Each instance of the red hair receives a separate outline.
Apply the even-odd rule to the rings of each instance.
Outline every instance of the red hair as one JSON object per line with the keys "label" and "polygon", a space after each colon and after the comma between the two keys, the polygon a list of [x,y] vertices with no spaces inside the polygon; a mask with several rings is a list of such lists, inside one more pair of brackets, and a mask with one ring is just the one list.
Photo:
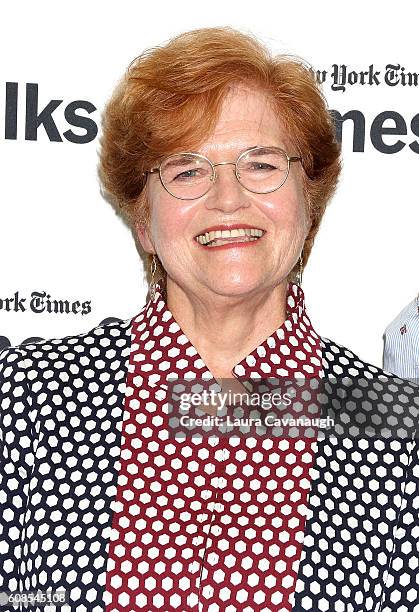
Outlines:
{"label": "red hair", "polygon": [[[298,57],[286,55],[273,56],[256,38],[227,27],[196,29],[177,36],[164,45],[149,49],[132,61],[104,110],[99,172],[103,186],[131,226],[149,223],[149,207],[145,177],[141,173],[149,169],[165,156],[186,147],[195,147],[209,135],[216,124],[224,97],[232,84],[244,83],[264,91],[271,100],[296,155],[302,156],[303,184],[311,225],[303,250],[303,264],[307,262],[327,203],[335,191],[340,171],[340,146],[336,139],[334,125],[322,93],[312,70]],[[166,274],[161,267],[157,276]]]}

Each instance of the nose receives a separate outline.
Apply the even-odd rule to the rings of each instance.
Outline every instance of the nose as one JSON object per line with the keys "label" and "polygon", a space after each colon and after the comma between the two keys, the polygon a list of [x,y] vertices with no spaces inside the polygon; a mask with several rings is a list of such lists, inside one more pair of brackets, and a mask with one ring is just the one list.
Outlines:
{"label": "nose", "polygon": [[214,181],[212,187],[206,195],[206,207],[209,209],[218,209],[224,212],[233,212],[238,209],[249,205],[248,197],[245,190],[240,184],[235,175],[235,164],[232,162],[222,162],[216,165]]}

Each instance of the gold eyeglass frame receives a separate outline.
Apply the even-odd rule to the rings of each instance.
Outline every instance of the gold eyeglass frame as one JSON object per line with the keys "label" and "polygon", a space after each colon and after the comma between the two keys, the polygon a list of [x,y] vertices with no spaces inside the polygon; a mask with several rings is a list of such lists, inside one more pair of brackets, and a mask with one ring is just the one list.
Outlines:
{"label": "gold eyeglass frame", "polygon": [[[171,195],[177,199],[184,200],[193,200],[202,197],[208,193],[215,183],[217,176],[215,168],[222,165],[234,165],[235,167],[234,173],[238,182],[243,188],[252,193],[263,194],[271,193],[281,188],[286,181],[289,175],[291,162],[299,161],[302,162],[302,158],[299,156],[289,156],[284,150],[279,147],[273,146],[267,146],[257,145],[247,149],[238,155],[236,162],[227,162],[229,161],[214,163],[205,156],[196,152],[177,152],[165,157],[158,166],[142,173],[143,176],[150,174],[158,173],[160,181],[164,189]],[[177,155],[188,155],[203,159],[211,165],[212,169],[212,175],[210,178],[210,184],[207,190],[199,196],[193,197],[180,197],[173,194],[164,183],[161,172],[161,167],[164,162]],[[243,185],[240,179],[240,176],[237,170],[237,167],[241,159],[250,152],[260,148],[271,148],[276,149],[286,156],[287,162],[287,171],[284,179],[280,185],[270,190],[261,192],[252,190]]]}

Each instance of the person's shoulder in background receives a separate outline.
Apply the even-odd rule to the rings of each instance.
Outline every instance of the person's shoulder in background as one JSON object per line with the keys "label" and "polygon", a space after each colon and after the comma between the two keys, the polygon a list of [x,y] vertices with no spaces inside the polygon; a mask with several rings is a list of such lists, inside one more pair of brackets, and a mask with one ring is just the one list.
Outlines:
{"label": "person's shoulder in background", "polygon": [[403,378],[418,382],[419,380],[419,295],[405,307],[401,311],[386,328],[383,335],[383,365],[384,369],[394,373],[394,374]]}
{"label": "person's shoulder in background", "polygon": [[394,330],[399,331],[402,326],[415,319],[419,320],[419,295],[405,306],[395,318],[390,322],[386,328],[384,333],[385,335]]}

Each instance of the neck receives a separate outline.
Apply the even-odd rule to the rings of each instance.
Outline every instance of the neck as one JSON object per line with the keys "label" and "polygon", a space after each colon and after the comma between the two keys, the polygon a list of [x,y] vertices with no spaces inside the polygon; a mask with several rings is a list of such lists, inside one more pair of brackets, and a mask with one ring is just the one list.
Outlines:
{"label": "neck", "polygon": [[182,329],[195,347],[209,369],[215,377],[233,377],[232,368],[238,363],[285,322],[286,314],[287,280],[276,287],[240,296],[229,296],[214,294],[208,299],[204,299],[196,293],[187,292],[168,278],[167,287],[167,306]]}

